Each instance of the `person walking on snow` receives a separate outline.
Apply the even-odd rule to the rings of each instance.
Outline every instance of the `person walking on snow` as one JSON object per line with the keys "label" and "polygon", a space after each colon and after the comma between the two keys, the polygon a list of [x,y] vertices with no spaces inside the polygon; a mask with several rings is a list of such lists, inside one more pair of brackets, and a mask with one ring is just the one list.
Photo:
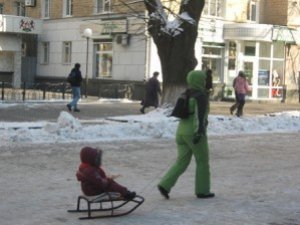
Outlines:
{"label": "person walking on snow", "polygon": [[234,90],[235,98],[235,102],[230,108],[230,114],[233,115],[234,111],[238,108],[238,104],[237,93],[235,87],[236,80],[238,76],[236,76],[233,81],[232,86]]}
{"label": "person walking on snow", "polygon": [[72,90],[72,101],[68,104],[67,105],[68,110],[71,111],[73,107],[74,112],[78,112],[80,111],[77,106],[77,104],[80,98],[81,94],[80,88],[82,80],[82,77],[80,69],[80,64],[78,63],[76,63],[73,69],[72,69],[68,78],[68,82],[70,83]]}
{"label": "person walking on snow", "polygon": [[158,107],[159,102],[159,98],[158,94],[161,95],[161,91],[160,84],[158,80],[159,72],[154,72],[152,78],[149,79],[146,86],[146,93],[144,98],[142,101],[142,107],[140,110],[140,112],[144,114],[145,112],[145,108],[152,106],[156,108]]}
{"label": "person walking on snow", "polygon": [[246,79],[245,75],[243,71],[240,71],[238,75],[238,76],[235,81],[234,88],[236,92],[237,98],[236,96],[237,102],[237,111],[236,115],[239,117],[243,115],[243,110],[245,103],[245,98],[248,91],[250,91],[250,88]]}
{"label": "person walking on snow", "polygon": [[209,155],[209,149],[206,131],[208,122],[209,104],[209,96],[206,87],[206,72],[194,70],[188,73],[187,80],[190,94],[189,103],[189,110],[190,114],[188,118],[184,119],[180,119],[176,134],[177,156],[176,161],[162,178],[158,185],[158,189],[163,196],[167,199],[169,199],[169,194],[172,188],[176,183],[178,179],[185,171],[190,163],[193,155],[196,162],[195,191],[195,195],[199,198],[210,198],[215,196],[215,194],[210,192],[210,178]]}

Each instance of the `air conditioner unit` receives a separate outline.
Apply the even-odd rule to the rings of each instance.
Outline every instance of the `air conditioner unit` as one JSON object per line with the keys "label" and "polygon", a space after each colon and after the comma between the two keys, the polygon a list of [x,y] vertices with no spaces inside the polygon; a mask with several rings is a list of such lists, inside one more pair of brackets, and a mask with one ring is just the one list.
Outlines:
{"label": "air conditioner unit", "polygon": [[25,0],[25,6],[27,6],[34,7],[35,5],[35,0]]}
{"label": "air conditioner unit", "polygon": [[122,46],[126,46],[129,45],[130,37],[130,35],[126,34],[120,34],[116,36],[116,43],[122,45]]}

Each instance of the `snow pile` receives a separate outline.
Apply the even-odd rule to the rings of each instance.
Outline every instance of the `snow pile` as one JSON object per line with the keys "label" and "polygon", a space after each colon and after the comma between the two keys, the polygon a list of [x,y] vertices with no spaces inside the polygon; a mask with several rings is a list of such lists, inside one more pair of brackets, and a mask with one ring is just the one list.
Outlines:
{"label": "snow pile", "polygon": [[80,122],[76,119],[69,113],[64,111],[63,110],[60,114],[59,118],[58,116],[57,124],[59,127],[59,128],[72,131],[77,131],[82,127]]}
{"label": "snow pile", "polygon": [[236,134],[260,133],[279,132],[289,132],[300,131],[300,111],[290,111],[288,112],[276,113],[264,115],[256,116],[246,116],[241,118],[229,116],[217,116],[219,115],[209,117],[209,122],[208,133],[213,135]]}
{"label": "snow pile", "polygon": [[43,125],[43,130],[47,133],[52,134],[54,139],[76,139],[78,135],[77,134],[82,128],[82,126],[80,122],[69,113],[64,111],[62,111],[59,116],[57,122],[58,123],[49,123],[44,126]]}
{"label": "snow pile", "polygon": [[[111,117],[95,121],[94,124],[90,122],[86,124],[73,117],[69,112],[61,111],[56,123],[44,122],[8,123],[0,122],[0,135],[1,145],[10,145],[14,143],[53,143],[76,142],[89,141],[91,142],[119,140],[140,140],[145,139],[174,138],[179,120],[173,117],[168,117],[168,109],[159,108],[144,115],[134,115]],[[286,112],[255,116],[246,116],[239,118],[235,116],[209,115],[208,135],[226,135],[259,133],[292,132],[300,132],[300,111],[291,111]]]}

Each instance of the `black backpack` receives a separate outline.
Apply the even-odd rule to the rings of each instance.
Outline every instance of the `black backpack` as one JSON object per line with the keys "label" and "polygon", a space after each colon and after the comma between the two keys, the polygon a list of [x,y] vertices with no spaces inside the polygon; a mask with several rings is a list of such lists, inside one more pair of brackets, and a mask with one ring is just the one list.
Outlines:
{"label": "black backpack", "polygon": [[67,80],[70,84],[74,84],[76,81],[76,73],[77,72],[74,71],[70,72],[70,73],[67,78]]}
{"label": "black backpack", "polygon": [[189,109],[189,99],[190,95],[188,90],[185,91],[185,92],[181,94],[178,98],[171,114],[169,115],[175,117],[182,119],[188,118],[189,114],[190,116]]}

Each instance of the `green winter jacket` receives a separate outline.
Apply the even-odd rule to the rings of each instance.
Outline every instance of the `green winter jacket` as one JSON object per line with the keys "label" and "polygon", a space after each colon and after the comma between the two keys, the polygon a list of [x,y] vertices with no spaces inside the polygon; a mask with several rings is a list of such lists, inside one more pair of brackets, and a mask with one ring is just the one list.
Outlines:
{"label": "green winter jacket", "polygon": [[209,111],[208,93],[206,89],[206,75],[204,71],[195,70],[188,73],[187,82],[190,93],[189,104],[189,108],[190,116],[185,119],[181,119],[178,126],[176,135],[192,135],[190,136],[199,135],[206,135],[207,120]]}

